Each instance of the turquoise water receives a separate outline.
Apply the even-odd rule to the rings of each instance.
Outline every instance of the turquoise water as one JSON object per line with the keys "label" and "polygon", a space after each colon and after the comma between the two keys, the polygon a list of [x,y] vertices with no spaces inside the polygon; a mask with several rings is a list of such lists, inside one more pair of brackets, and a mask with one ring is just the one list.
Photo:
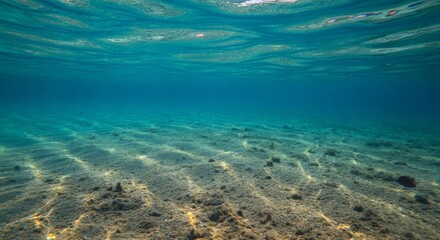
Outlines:
{"label": "turquoise water", "polygon": [[368,239],[440,239],[440,81],[440,1],[402,1],[234,0],[226,1],[204,0],[117,0],[90,1],[86,0],[1,0],[0,5],[0,239]]}

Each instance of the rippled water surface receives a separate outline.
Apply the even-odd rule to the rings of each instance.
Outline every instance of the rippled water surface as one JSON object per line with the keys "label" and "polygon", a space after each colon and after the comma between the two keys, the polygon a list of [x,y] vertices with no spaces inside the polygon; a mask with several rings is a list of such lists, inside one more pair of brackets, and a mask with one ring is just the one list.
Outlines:
{"label": "rippled water surface", "polygon": [[227,1],[205,0],[160,1],[154,0],[105,0],[99,1],[77,0],[2,0],[0,4],[0,71],[3,76],[20,77],[106,79],[134,78],[139,79],[166,78],[171,79],[220,79],[251,80],[255,78],[269,80],[345,79],[361,80],[430,79],[439,77],[439,36],[440,2],[436,0],[416,1],[369,1],[347,0],[330,1],[310,0],[235,0]]}

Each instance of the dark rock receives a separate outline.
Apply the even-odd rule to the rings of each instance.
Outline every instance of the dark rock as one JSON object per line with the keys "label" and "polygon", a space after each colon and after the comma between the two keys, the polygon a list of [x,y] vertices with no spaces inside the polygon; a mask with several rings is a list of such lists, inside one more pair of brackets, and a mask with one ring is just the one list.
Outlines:
{"label": "dark rock", "polygon": [[221,190],[226,189],[226,185],[221,185],[220,189],[223,189]]}
{"label": "dark rock", "polygon": [[376,147],[374,148],[385,147],[390,147],[393,145],[389,142],[381,141],[370,141],[372,142],[367,142],[366,145],[370,147]]}
{"label": "dark rock", "polygon": [[16,165],[18,166],[14,166],[14,170],[16,170],[16,171],[20,170],[20,166]]}
{"label": "dark rock", "polygon": [[240,209],[238,210],[237,211],[237,215],[241,217],[244,217],[244,214],[242,210]]}
{"label": "dark rock", "polygon": [[117,182],[116,185],[115,190],[113,191],[118,192],[120,193],[124,191],[122,187],[120,182]]}
{"label": "dark rock", "polygon": [[259,218],[259,222],[263,224],[264,224],[271,221],[272,219],[271,213],[267,210],[262,210],[264,211],[259,212],[258,216]]}
{"label": "dark rock", "polygon": [[55,180],[51,178],[49,178],[44,180],[46,181],[44,182],[49,183],[53,183]]}
{"label": "dark rock", "polygon": [[98,186],[96,186],[92,188],[92,191],[97,191],[101,188]]}
{"label": "dark rock", "polygon": [[160,217],[161,215],[161,213],[154,209],[150,209],[152,210],[149,210],[149,216]]}
{"label": "dark rock", "polygon": [[215,160],[211,158],[211,159],[208,160],[208,162],[215,162]]}
{"label": "dark rock", "polygon": [[266,165],[269,166],[273,166],[273,162],[269,160],[270,161],[267,161]]}
{"label": "dark rock", "polygon": [[400,176],[400,177],[396,179],[396,182],[406,187],[416,187],[416,181],[414,177],[408,176]]}
{"label": "dark rock", "polygon": [[298,235],[303,235],[311,231],[311,229],[299,229],[297,230],[296,230],[295,234]]}
{"label": "dark rock", "polygon": [[272,156],[271,161],[275,163],[280,163],[280,158],[278,157],[273,157]]}
{"label": "dark rock", "polygon": [[415,200],[420,203],[424,204],[428,204],[429,205],[430,203],[429,199],[423,196],[419,195],[415,195]]}
{"label": "dark rock", "polygon": [[411,232],[407,232],[406,234],[405,232],[405,237],[407,237],[409,239],[414,239],[415,237],[415,235]]}
{"label": "dark rock", "polygon": [[406,162],[400,161],[397,161],[395,162],[392,163],[396,165],[407,166]]}
{"label": "dark rock", "polygon": [[310,166],[319,167],[320,166],[318,162],[310,162],[309,164]]}
{"label": "dark rock", "polygon": [[362,174],[359,170],[355,169],[351,169],[350,172],[351,174],[359,176],[359,175],[363,175]]}
{"label": "dark rock", "polygon": [[302,200],[303,198],[301,195],[297,194],[293,194],[291,197],[292,199],[297,200]]}
{"label": "dark rock", "polygon": [[111,198],[112,197],[112,193],[107,192],[103,194],[99,197],[103,199]]}
{"label": "dark rock", "polygon": [[187,240],[192,240],[196,239],[203,238],[205,237],[205,233],[202,232],[198,230],[193,229],[188,235],[187,238]]}
{"label": "dark rock", "polygon": [[223,222],[224,220],[224,216],[223,218],[224,212],[220,210],[215,210],[214,212],[210,214],[209,219],[210,220],[216,222]]}
{"label": "dark rock", "polygon": [[270,176],[266,176],[265,179],[272,179],[272,177]]}
{"label": "dark rock", "polygon": [[332,156],[336,156],[337,151],[333,149],[329,149],[325,151],[324,154],[325,155]]}
{"label": "dark rock", "polygon": [[212,197],[208,199],[203,202],[205,206],[215,206],[223,204],[224,201],[222,199],[222,195],[220,194],[214,194],[211,196]]}
{"label": "dark rock", "polygon": [[354,205],[353,210],[359,212],[363,212],[364,210],[363,206],[357,205],[359,206],[355,206]]}

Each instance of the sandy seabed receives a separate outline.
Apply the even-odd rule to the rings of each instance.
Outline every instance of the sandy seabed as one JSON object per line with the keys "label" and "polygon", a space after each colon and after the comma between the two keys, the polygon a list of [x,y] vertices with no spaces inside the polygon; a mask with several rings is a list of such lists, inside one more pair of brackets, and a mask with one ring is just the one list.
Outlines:
{"label": "sandy seabed", "polygon": [[[225,114],[105,113],[84,112],[41,114],[1,114],[0,122],[0,239],[236,239],[440,239],[440,188],[440,134],[439,128],[367,122],[346,122],[299,117],[275,117]],[[410,177],[399,184],[396,180],[402,176]],[[415,185],[407,188],[400,184]]]}

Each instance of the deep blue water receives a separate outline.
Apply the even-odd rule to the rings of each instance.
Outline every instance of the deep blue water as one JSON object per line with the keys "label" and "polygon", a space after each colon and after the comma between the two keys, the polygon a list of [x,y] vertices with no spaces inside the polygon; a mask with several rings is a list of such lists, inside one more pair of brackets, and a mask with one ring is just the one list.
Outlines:
{"label": "deep blue water", "polygon": [[121,102],[129,101],[160,102],[232,102],[238,104],[244,102],[265,103],[269,105],[306,105],[318,111],[330,105],[335,108],[374,109],[385,111],[392,109],[406,110],[409,115],[414,111],[421,111],[434,115],[438,115],[440,63],[439,1],[388,1],[379,3],[360,1],[294,1],[283,3],[262,3],[263,1],[105,1],[4,1],[0,5],[0,51],[1,101],[5,103],[29,101],[35,102],[44,101],[67,102],[74,100]]}

